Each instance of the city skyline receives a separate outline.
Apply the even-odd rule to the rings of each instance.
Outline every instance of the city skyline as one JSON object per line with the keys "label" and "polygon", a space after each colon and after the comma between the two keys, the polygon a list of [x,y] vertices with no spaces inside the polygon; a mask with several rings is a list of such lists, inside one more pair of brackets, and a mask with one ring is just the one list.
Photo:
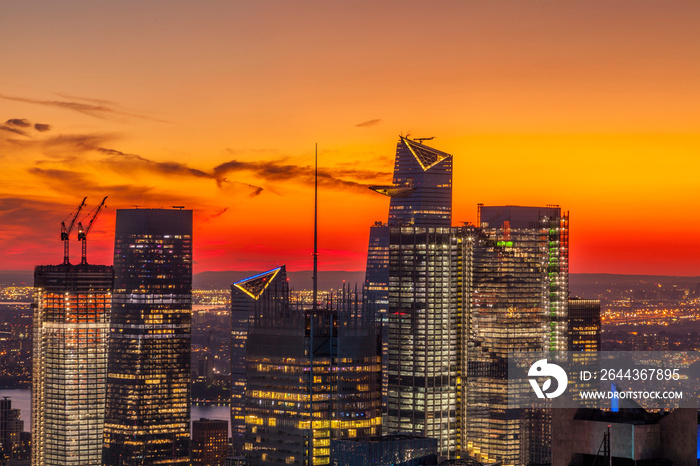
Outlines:
{"label": "city skyline", "polygon": [[320,180],[320,270],[362,270],[367,256],[367,225],[386,220],[387,200],[367,189],[368,184],[389,184],[397,134],[437,138],[434,144],[454,157],[453,225],[476,221],[477,204],[532,206],[555,202],[573,214],[571,273],[592,272],[700,275],[700,246],[685,238],[700,234],[700,221],[685,213],[693,211],[700,142],[700,50],[696,47],[700,5],[689,0],[657,4],[619,1],[575,4],[551,2],[495,4],[477,1],[434,5],[357,2],[341,5],[268,3],[194,6],[183,2],[106,5],[69,2],[68,6],[16,4],[6,6],[0,37],[15,46],[2,52],[6,68],[0,117],[0,246],[4,251],[0,270],[27,270],[60,252],[59,223],[87,195],[90,208],[109,195],[108,207],[90,238],[91,263],[111,263],[115,212],[119,208],[183,205],[194,210],[194,273],[210,270],[267,270],[282,262],[292,271],[311,268],[313,144],[319,142]]}

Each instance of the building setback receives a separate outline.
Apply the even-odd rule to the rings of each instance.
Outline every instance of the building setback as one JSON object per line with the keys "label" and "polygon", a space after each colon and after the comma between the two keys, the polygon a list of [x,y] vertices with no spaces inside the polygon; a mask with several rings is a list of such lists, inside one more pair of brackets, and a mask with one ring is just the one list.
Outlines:
{"label": "building setback", "polygon": [[105,426],[105,464],[122,466],[164,464],[171,465],[189,465],[190,408],[191,289],[192,285],[192,211],[175,209],[125,209],[117,211],[114,262],[115,275],[107,384],[107,406]]}
{"label": "building setback", "polygon": [[35,267],[34,283],[32,402],[32,465],[40,466],[91,465],[102,465],[102,456],[107,366],[107,346],[111,300],[114,272],[111,266],[81,264],[73,265],[67,264]]}

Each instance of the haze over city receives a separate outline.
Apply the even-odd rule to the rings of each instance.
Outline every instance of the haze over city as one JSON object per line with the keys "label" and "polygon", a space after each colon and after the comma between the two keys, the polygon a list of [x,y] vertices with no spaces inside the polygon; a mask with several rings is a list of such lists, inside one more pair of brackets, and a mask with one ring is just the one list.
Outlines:
{"label": "haze over city", "polygon": [[631,1],[557,2],[286,2],[122,2],[111,4],[83,2],[22,2],[5,5],[0,20],[0,38],[3,42],[3,85],[0,91],[0,247],[4,250],[0,270],[30,270],[37,264],[61,262],[60,222],[87,196],[90,209],[108,195],[107,207],[90,236],[90,261],[111,264],[116,208],[185,206],[194,210],[194,270],[266,270],[285,262],[290,270],[308,270],[311,264],[314,142],[319,144],[320,182],[320,270],[364,270],[369,224],[386,218],[388,200],[367,189],[368,184],[390,183],[398,134],[434,138],[431,145],[454,156],[453,223],[476,221],[476,204],[560,205],[571,214],[571,273],[700,275],[700,219],[696,215],[700,141],[700,90],[699,3],[690,0],[659,3]]}

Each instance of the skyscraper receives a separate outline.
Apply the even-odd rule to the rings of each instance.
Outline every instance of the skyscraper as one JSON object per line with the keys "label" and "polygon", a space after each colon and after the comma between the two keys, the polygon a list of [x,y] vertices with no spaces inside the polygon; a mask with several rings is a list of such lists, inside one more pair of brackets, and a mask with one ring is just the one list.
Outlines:
{"label": "skyscraper", "polygon": [[479,206],[479,230],[474,247],[471,276],[470,311],[467,326],[467,349],[466,434],[467,450],[492,460],[502,461],[504,465],[542,464],[549,462],[550,424],[549,413],[540,410],[522,411],[508,408],[507,352],[520,351],[567,351],[568,249],[568,214],[562,213],[560,207]]}
{"label": "skyscraper", "polygon": [[192,211],[175,209],[125,209],[117,211],[114,262],[115,274],[107,385],[107,406],[105,426],[105,465],[184,465],[189,463],[190,407],[190,358],[192,263]]}
{"label": "skyscraper", "polygon": [[[246,426],[245,421],[246,387],[246,346],[249,322],[253,317],[253,311],[260,308],[260,303],[267,302],[267,294],[272,293],[278,293],[278,288],[283,285],[278,282],[282,279],[286,280],[286,273],[283,266],[252,276],[232,284],[231,290],[231,418],[233,451],[235,455],[241,455],[243,450]],[[273,280],[275,284],[271,288],[267,288]],[[281,273],[280,277],[274,280]]]}
{"label": "skyscraper", "polygon": [[[368,307],[377,311],[378,331],[381,337],[383,392],[384,408],[388,409],[388,392],[389,330],[388,326],[390,265],[390,231],[400,226],[435,227],[451,227],[452,187],[452,156],[422,144],[422,140],[414,140],[401,136],[397,144],[393,180],[393,184],[388,186],[370,186],[373,190],[390,198],[388,222],[385,224],[378,222],[370,228],[370,232],[365,283],[366,302]],[[396,419],[389,422],[387,417],[384,422],[388,426],[398,425]]]}
{"label": "skyscraper", "polygon": [[111,266],[65,263],[60,265],[35,267],[34,282],[35,290],[33,324],[32,423],[32,465],[61,465],[102,465],[102,456],[107,366],[107,345],[111,299],[114,272]]}
{"label": "skyscraper", "polygon": [[[284,265],[275,272],[273,277],[257,282],[253,279],[236,283],[245,292],[256,297],[246,345],[246,373],[245,441],[246,459],[250,465],[284,464],[315,465],[330,463],[330,440],[336,439],[379,434],[381,421],[379,379],[379,362],[377,356],[373,314],[363,312],[359,293],[346,290],[334,299],[334,308],[304,309],[291,303]],[[270,272],[261,276],[269,277]]]}
{"label": "skyscraper", "polygon": [[462,447],[463,417],[462,419],[464,333],[469,280],[468,275],[472,244],[473,227],[391,227],[390,240],[388,337],[388,409],[385,426],[386,432],[410,432],[437,439],[438,455],[454,459]]}

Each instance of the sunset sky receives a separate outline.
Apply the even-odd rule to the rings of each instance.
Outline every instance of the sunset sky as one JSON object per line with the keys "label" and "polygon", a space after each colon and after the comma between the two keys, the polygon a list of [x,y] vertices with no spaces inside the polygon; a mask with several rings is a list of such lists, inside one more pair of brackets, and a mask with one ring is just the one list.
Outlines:
{"label": "sunset sky", "polygon": [[[88,195],[88,210],[109,195],[106,208],[88,241],[90,263],[112,263],[115,209],[182,205],[195,210],[195,270],[266,270],[284,262],[291,271],[311,268],[314,143],[318,143],[321,175],[320,208],[320,269],[325,270],[363,270],[370,224],[387,218],[388,199],[367,189],[368,184],[390,182],[398,134],[436,138],[427,144],[454,155],[453,223],[476,221],[476,204],[560,205],[571,213],[571,273],[700,275],[700,1],[662,1],[463,0],[455,1],[122,1],[3,2],[0,15],[0,270],[22,270],[61,261],[60,222]],[[79,261],[79,244],[72,240],[73,262]]]}

